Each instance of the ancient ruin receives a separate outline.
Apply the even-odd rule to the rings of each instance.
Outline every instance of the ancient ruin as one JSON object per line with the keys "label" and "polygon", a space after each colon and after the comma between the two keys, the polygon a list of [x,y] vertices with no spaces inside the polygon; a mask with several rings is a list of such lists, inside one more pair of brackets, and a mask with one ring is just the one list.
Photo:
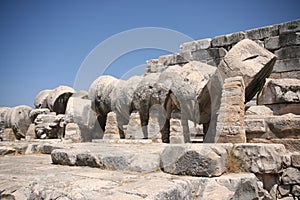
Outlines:
{"label": "ancient ruin", "polygon": [[280,199],[287,200],[300,198],[300,20],[185,43],[181,45],[178,53],[162,56],[157,59],[147,60],[147,67],[144,76],[133,76],[128,80],[120,80],[111,76],[101,76],[92,83],[88,91],[75,91],[72,87],[62,86],[41,91],[34,100],[34,109],[28,106],[6,107],[0,108],[0,199]]}

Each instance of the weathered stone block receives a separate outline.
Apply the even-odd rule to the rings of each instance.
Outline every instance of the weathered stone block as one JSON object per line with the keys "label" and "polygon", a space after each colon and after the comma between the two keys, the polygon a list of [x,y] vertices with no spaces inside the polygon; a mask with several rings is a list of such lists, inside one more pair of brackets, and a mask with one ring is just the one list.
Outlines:
{"label": "weathered stone block", "polygon": [[260,118],[262,116],[269,116],[273,115],[273,111],[268,107],[263,105],[258,105],[256,106],[251,106],[246,110],[245,114],[247,117],[251,117]]}
{"label": "weathered stone block", "polygon": [[64,119],[64,115],[57,115],[53,112],[49,114],[39,114],[36,118],[34,123],[35,125],[35,130],[36,138],[40,139],[51,138],[60,138],[63,136],[64,132],[64,126],[65,128]]}
{"label": "weathered stone block", "polygon": [[289,72],[273,72],[270,76],[270,78],[276,79],[287,78],[296,79],[300,79],[300,71],[291,71]]}
{"label": "weathered stone block", "polygon": [[300,33],[296,32],[297,33],[292,32],[290,33],[282,34],[278,36],[267,38],[264,41],[264,46],[269,50],[274,50],[278,49],[282,47],[298,45],[300,44]]}
{"label": "weathered stone block", "polygon": [[[279,60],[287,59],[300,58],[300,46],[287,46],[289,47],[284,47],[278,50],[277,50],[274,52],[278,59]],[[300,67],[299,65],[299,69],[300,71]]]}
{"label": "weathered stone block", "polygon": [[279,33],[281,34],[289,32],[295,32],[300,31],[300,20],[293,20],[295,21],[286,22],[279,25]]}
{"label": "weathered stone block", "polygon": [[293,167],[300,168],[300,153],[293,153],[291,156],[291,162]]}
{"label": "weathered stone block", "polygon": [[37,109],[33,109],[30,113],[29,115],[32,123],[34,123],[34,121],[39,114],[49,114],[50,112],[51,111],[47,108],[41,108]]}
{"label": "weathered stone block", "polygon": [[300,117],[299,115],[289,114],[284,114],[286,115],[276,116],[266,117],[266,123],[268,124],[269,128],[272,132],[274,134],[279,138],[288,138],[286,137],[295,138],[299,138],[300,126]]}
{"label": "weathered stone block", "polygon": [[277,60],[275,64],[274,65],[273,73],[280,72],[298,71],[300,71],[300,59],[298,58],[294,58],[296,59],[289,59],[281,60]]}
{"label": "weathered stone block", "polygon": [[281,177],[283,184],[300,184],[300,172],[299,170],[295,168],[290,167],[288,168],[283,170],[282,179]]}
{"label": "weathered stone block", "polygon": [[75,123],[68,123],[65,128],[65,132],[64,139],[67,140],[71,140],[73,142],[88,142],[84,140],[86,139],[82,136],[82,135],[79,125]]}
{"label": "weathered stone block", "polygon": [[176,144],[185,143],[184,137],[182,123],[181,125],[181,121],[182,120],[178,119],[171,118],[170,121],[170,143],[172,144]]}
{"label": "weathered stone block", "polygon": [[172,174],[180,175],[201,176],[209,176],[207,177],[215,176],[219,176],[226,172],[227,150],[233,145],[227,144],[217,144],[219,145],[213,144],[193,145],[191,144],[180,144],[176,145],[171,145],[167,146],[161,154],[161,169],[165,172]]}
{"label": "weathered stone block", "polygon": [[160,56],[158,59],[158,64],[160,64],[166,66],[179,64],[183,64],[189,62],[186,59],[179,54],[172,54],[168,55]]}
{"label": "weathered stone block", "polygon": [[146,137],[144,135],[143,132],[140,117],[140,116],[139,112],[135,111],[130,114],[130,118],[129,121],[125,135],[125,138],[128,139],[142,139]]}
{"label": "weathered stone block", "polygon": [[195,195],[196,195],[195,199],[205,199],[209,200],[220,199],[256,199],[258,196],[258,189],[257,182],[256,178],[254,174],[245,173],[243,174],[234,174],[222,175],[221,177],[207,178],[196,178],[189,180],[195,188]]}
{"label": "weathered stone block", "polygon": [[152,107],[149,111],[149,117],[147,129],[148,131],[148,138],[151,139],[161,140],[162,139],[162,135],[160,131],[163,126],[165,121],[164,116],[165,112],[164,114],[163,110],[158,108]]}
{"label": "weathered stone block", "polygon": [[220,59],[224,57],[226,55],[227,51],[223,48],[211,48],[207,49],[202,49],[194,51],[191,52],[191,60],[200,61],[204,61]]}
{"label": "weathered stone block", "polygon": [[192,51],[196,51],[202,49],[207,49],[211,47],[211,40],[213,39],[209,38],[205,38],[207,39],[203,39],[190,42],[185,43],[180,46],[180,52]]}
{"label": "weathered stone block", "polygon": [[279,173],[282,168],[285,154],[287,153],[283,145],[275,144],[237,144],[233,146],[232,155],[235,159],[240,160],[241,169],[247,172],[257,173],[261,174],[268,173]]}
{"label": "weathered stone block", "polygon": [[106,124],[103,139],[116,140],[120,139],[119,129],[117,120],[116,113],[114,112],[109,112],[107,116]]}
{"label": "weathered stone block", "polygon": [[271,110],[272,108],[272,110],[275,116],[276,115],[282,115],[290,113],[297,115],[300,115],[300,104],[298,103],[283,103],[279,104],[275,104],[267,105]]}
{"label": "weathered stone block", "polygon": [[28,140],[35,139],[36,138],[35,131],[35,125],[33,124],[29,124],[31,125],[27,128],[29,129],[27,130],[25,139]]}
{"label": "weathered stone block", "polygon": [[260,119],[246,118],[245,121],[245,129],[247,136],[250,134],[258,134],[256,133],[262,134],[266,132],[267,130],[267,126],[264,119]]}
{"label": "weathered stone block", "polygon": [[285,103],[300,103],[300,80],[298,79],[267,79],[265,84],[258,96],[257,99],[257,104],[262,105],[274,104]]}
{"label": "weathered stone block", "polygon": [[248,38],[252,40],[258,40],[274,36],[277,36],[279,33],[279,29],[278,25],[274,25],[272,26],[268,26],[260,28],[248,30],[249,31],[245,31],[246,35],[246,38]]}
{"label": "weathered stone block", "polygon": [[242,40],[245,39],[246,34],[243,32],[236,32],[238,33],[234,33],[221,36],[218,36],[212,39],[211,43],[212,45],[212,47],[217,47],[233,45],[233,44],[237,43]]}

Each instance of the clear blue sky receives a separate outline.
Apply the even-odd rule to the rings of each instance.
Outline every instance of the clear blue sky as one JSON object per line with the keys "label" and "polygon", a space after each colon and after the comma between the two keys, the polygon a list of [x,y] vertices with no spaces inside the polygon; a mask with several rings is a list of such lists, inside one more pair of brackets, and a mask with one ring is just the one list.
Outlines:
{"label": "clear blue sky", "polygon": [[[180,1],[146,0],[113,0],[109,1],[97,0],[0,0],[0,106],[14,106],[23,104],[33,106],[34,97],[40,90],[57,87],[59,85],[66,85],[73,86],[77,71],[88,54],[100,43],[113,35],[130,29],[142,27],[160,27],[172,29],[187,35],[194,39],[200,39],[283,22],[300,18],[300,0],[257,0],[247,1],[235,0],[221,1],[211,0],[207,1],[193,0]],[[123,56],[111,65],[106,73],[119,77],[131,68],[145,63],[146,59],[154,58],[167,53],[159,50],[146,50],[142,52],[133,52]]]}

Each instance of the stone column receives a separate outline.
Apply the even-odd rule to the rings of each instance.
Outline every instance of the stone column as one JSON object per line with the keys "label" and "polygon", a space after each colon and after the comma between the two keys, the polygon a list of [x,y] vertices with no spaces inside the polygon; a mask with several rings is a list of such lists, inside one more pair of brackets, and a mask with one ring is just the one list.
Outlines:
{"label": "stone column", "polygon": [[215,142],[220,143],[242,143],[246,142],[246,138],[244,121],[245,103],[244,105],[245,93],[245,87],[243,79],[240,75],[236,77],[233,77],[225,79],[222,92],[221,101],[219,112],[217,119]]}
{"label": "stone column", "polygon": [[116,114],[115,112],[109,112],[107,116],[106,124],[103,139],[112,140],[116,140],[120,139],[119,129],[118,126]]}

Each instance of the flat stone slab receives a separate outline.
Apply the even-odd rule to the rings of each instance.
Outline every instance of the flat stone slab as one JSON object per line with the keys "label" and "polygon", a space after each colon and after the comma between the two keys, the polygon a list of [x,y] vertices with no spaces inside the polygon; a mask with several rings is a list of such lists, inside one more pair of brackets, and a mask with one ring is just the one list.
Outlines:
{"label": "flat stone slab", "polygon": [[161,151],[165,148],[166,144],[156,144],[154,143],[145,145],[141,144],[132,144],[128,145],[124,144],[91,143],[82,143],[75,146],[71,145],[66,145],[66,149],[58,149],[54,150],[51,154],[52,160],[54,164],[68,165],[73,166],[83,166],[96,167],[104,169],[121,170],[130,171],[145,172],[149,172],[156,171],[160,170],[160,155]]}
{"label": "flat stone slab", "polygon": [[49,155],[41,154],[32,154],[34,155],[11,156],[4,156],[0,157],[0,199],[57,199],[61,200],[78,199],[152,199],[160,200],[167,199],[254,199],[258,197],[256,179],[254,174],[230,174],[215,178],[177,176],[168,174],[161,172],[141,173],[135,172],[108,170],[104,170],[97,168],[93,168],[77,166],[70,167],[70,166],[55,165],[51,164],[51,159]]}

